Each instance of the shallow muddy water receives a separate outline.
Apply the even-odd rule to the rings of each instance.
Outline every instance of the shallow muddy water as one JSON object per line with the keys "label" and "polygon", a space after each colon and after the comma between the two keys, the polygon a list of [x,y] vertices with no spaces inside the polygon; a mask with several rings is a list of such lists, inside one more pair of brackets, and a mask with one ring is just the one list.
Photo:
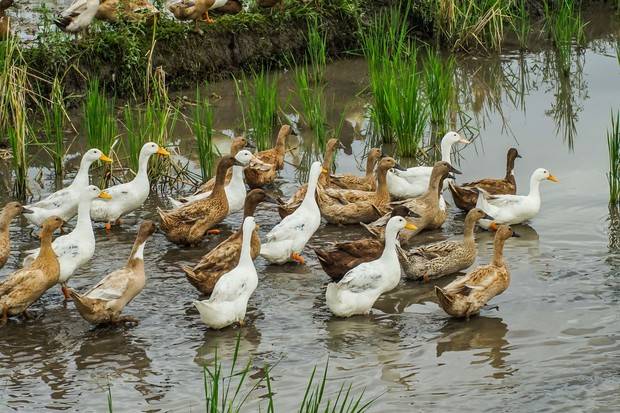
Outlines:
{"label": "shallow muddy water", "polygon": [[[606,132],[612,109],[620,108],[620,71],[612,45],[604,35],[585,50],[569,81],[560,81],[548,69],[548,52],[458,59],[458,71],[471,102],[464,108],[481,131],[473,144],[459,151],[460,182],[480,177],[503,176],[506,150],[515,145],[523,156],[515,165],[519,193],[527,193],[530,172],[544,166],[560,179],[560,183],[542,183],[542,211],[529,225],[516,227],[522,238],[508,240],[504,253],[513,277],[509,290],[491,302],[500,306],[466,322],[450,320],[436,304],[432,285],[402,281],[398,288],[380,298],[371,316],[336,320],[325,306],[324,287],[328,280],[310,249],[306,249],[307,266],[267,266],[263,259],[256,260],[260,285],[250,301],[246,327],[214,332],[204,327],[191,303],[198,296],[178,267],[193,263],[218,241],[214,239],[195,249],[179,249],[157,232],[146,248],[147,287],[125,310],[142,321],[136,328],[91,328],[70,304],[63,308],[59,288],[52,288],[33,308],[38,318],[31,321],[13,321],[0,331],[0,411],[106,411],[108,382],[116,411],[191,412],[203,410],[202,366],[213,361],[216,347],[222,360],[231,358],[238,333],[243,362],[252,357],[255,374],[264,364],[277,364],[272,371],[277,411],[295,411],[314,365],[322,369],[329,357],[330,395],[344,382],[352,382],[355,390],[380,399],[370,411],[610,411],[620,411],[620,299],[619,213],[608,209]],[[337,154],[338,172],[360,170],[367,144],[363,137],[364,111],[365,61],[349,59],[329,66],[330,119],[335,123],[344,109],[348,116],[341,138],[346,148]],[[153,194],[146,205],[109,234],[96,225],[97,250],[94,259],[71,279],[70,286],[82,290],[125,262],[140,219],[156,218],[155,207],[165,204],[165,195]],[[239,115],[231,82],[223,82],[212,90],[223,98],[217,104],[216,120],[218,130],[239,130]],[[274,189],[290,196],[298,184],[297,168],[305,146],[291,136],[288,163]],[[363,236],[361,229],[322,226],[309,244],[316,245]],[[453,207],[443,230],[420,235],[419,243],[460,235],[464,216]],[[16,252],[36,245],[24,220],[10,227]],[[256,215],[263,235],[278,221],[276,211],[263,204]],[[490,235],[478,233],[479,263],[487,263],[493,251]],[[1,277],[16,269],[24,254],[15,252],[0,273]],[[260,387],[245,410],[256,411],[267,389]],[[238,227],[241,214],[231,215],[224,224],[231,229]],[[181,153],[189,153],[190,140],[181,136]],[[47,171],[43,194],[55,189]],[[227,137],[218,140],[225,151]],[[282,95],[286,95],[287,85],[283,80]],[[8,166],[1,164],[3,177]],[[3,193],[0,204],[9,200]]]}

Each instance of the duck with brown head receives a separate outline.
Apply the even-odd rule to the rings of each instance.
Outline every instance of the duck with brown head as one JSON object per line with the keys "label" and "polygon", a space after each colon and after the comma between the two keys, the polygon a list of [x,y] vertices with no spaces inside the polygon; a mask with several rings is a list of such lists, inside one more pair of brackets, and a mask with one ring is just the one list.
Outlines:
{"label": "duck with brown head", "polygon": [[375,175],[375,168],[379,160],[383,156],[380,148],[371,148],[367,155],[366,172],[364,176],[360,176],[348,174],[342,175],[330,175],[330,182],[331,186],[343,189],[348,189],[366,191],[374,191],[376,188],[377,178]]}
{"label": "duck with brown head", "polygon": [[255,156],[263,162],[273,166],[267,171],[255,168],[249,168],[244,171],[246,182],[250,188],[256,188],[264,186],[274,182],[278,172],[284,168],[284,158],[286,151],[286,140],[293,129],[288,125],[283,125],[280,129],[277,137],[275,146],[270,149],[256,153]]}
{"label": "duck with brown head", "polygon": [[4,266],[7,261],[11,251],[10,240],[10,223],[15,217],[24,212],[31,212],[26,209],[18,202],[11,202],[6,204],[0,213],[0,269]]}

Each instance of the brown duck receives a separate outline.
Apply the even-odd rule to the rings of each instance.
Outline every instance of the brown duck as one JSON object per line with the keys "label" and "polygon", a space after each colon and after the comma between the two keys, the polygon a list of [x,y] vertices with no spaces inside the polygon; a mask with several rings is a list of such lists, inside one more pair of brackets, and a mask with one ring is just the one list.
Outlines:
{"label": "brown duck", "polygon": [[159,14],[159,10],[147,0],[101,0],[95,16],[97,19],[114,23],[118,21],[122,18],[132,22],[152,22]]}
{"label": "brown duck", "polygon": [[516,159],[521,157],[516,148],[510,148],[507,153],[506,176],[502,179],[497,179],[489,178],[467,183],[460,185],[456,185],[453,181],[449,182],[449,187],[456,206],[461,209],[466,211],[475,208],[478,196],[476,188],[480,188],[492,195],[516,194],[517,189],[514,174],[514,164]]}
{"label": "brown duck", "polygon": [[146,281],[144,265],[144,251],[145,243],[156,230],[154,222],[147,220],[141,224],[127,263],[124,267],[109,274],[84,294],[80,294],[74,290],[69,291],[79,313],[88,322],[96,325],[100,324],[130,322],[138,324],[138,319],[128,316],[122,316],[121,313],[125,306],[131,302],[144,288]]}
{"label": "brown duck", "polygon": [[2,314],[0,321],[0,326],[5,325],[9,316],[22,314],[25,318],[29,317],[27,311],[28,307],[41,297],[45,292],[59,281],[60,267],[57,257],[52,248],[52,233],[63,225],[63,219],[53,216],[44,221],[40,235],[41,241],[40,251],[36,259],[27,267],[13,273],[0,283],[0,307]]}
{"label": "brown duck", "polygon": [[330,185],[333,187],[337,187],[343,189],[347,189],[367,191],[376,191],[376,183],[377,179],[375,175],[375,168],[379,160],[382,156],[382,151],[378,148],[372,148],[367,154],[366,173],[364,176],[360,176],[348,174],[342,175],[330,175]]}
{"label": "brown duck", "polygon": [[10,23],[10,17],[7,16],[5,12],[8,8],[12,6],[14,1],[12,0],[0,0],[0,40],[4,40],[8,38],[11,32]]}
{"label": "brown duck", "polygon": [[436,286],[435,290],[439,304],[449,315],[459,318],[466,318],[479,313],[480,309],[486,305],[489,300],[505,291],[510,283],[510,273],[503,258],[503,249],[505,241],[510,237],[517,236],[508,225],[495,226],[497,230],[494,241],[494,255],[491,263],[477,268],[468,274],[455,280],[443,288]]}
{"label": "brown duck", "polygon": [[[242,227],[217,246],[202,257],[199,263],[192,268],[185,266],[181,267],[186,274],[187,279],[197,290],[206,295],[211,294],[215,285],[221,276],[235,268],[238,263],[241,250],[242,240]],[[268,195],[261,189],[254,189],[248,193],[244,206],[244,219],[249,216],[254,216],[256,208],[259,203],[264,201],[274,203],[278,202]],[[252,233],[251,246],[251,256],[253,260],[260,254],[260,240],[257,226]]]}
{"label": "brown duck", "polygon": [[250,188],[256,188],[264,186],[271,183],[275,180],[278,171],[283,169],[284,165],[284,159],[286,148],[286,138],[291,134],[291,127],[288,125],[283,125],[280,129],[277,137],[275,146],[271,149],[259,152],[256,155],[260,160],[273,166],[269,170],[265,171],[250,168],[246,168],[244,172],[246,181]]}
{"label": "brown duck", "polygon": [[[327,141],[322,167],[322,171],[318,183],[319,187],[325,187],[329,185],[329,178],[331,167],[333,164],[333,159],[339,145],[340,145],[338,139],[333,138]],[[301,205],[307,191],[308,184],[306,183],[301,186],[285,204],[279,206],[278,209],[279,214],[282,219],[291,214]]]}
{"label": "brown duck", "polygon": [[[195,245],[202,241],[207,232],[214,226],[223,220],[228,214],[228,202],[224,188],[226,173],[233,165],[242,165],[234,157],[227,155],[220,159],[216,169],[216,181],[211,194],[206,198],[180,207],[173,210],[164,211],[158,208],[158,212],[161,219],[161,229],[165,232],[168,239],[175,243],[183,245]],[[212,233],[220,233],[216,230],[213,230]]]}
{"label": "brown duck", "polygon": [[25,211],[30,212],[23,207],[19,202],[12,202],[5,205],[5,206],[0,213],[0,269],[5,265],[11,252],[10,241],[10,223],[15,217]]}

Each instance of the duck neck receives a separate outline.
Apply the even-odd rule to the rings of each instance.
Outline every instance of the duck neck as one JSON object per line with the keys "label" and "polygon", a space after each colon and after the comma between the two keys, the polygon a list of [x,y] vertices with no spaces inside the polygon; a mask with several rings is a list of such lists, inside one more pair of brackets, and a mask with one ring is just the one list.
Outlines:
{"label": "duck neck", "polygon": [[214,187],[213,186],[212,193],[224,191],[225,180],[228,169],[230,165],[220,161],[217,168]]}
{"label": "duck neck", "polygon": [[376,159],[372,156],[368,156],[366,167],[366,177],[369,178],[373,177],[374,173],[374,169],[376,164]]}
{"label": "duck neck", "polygon": [[234,165],[232,168],[232,176],[229,185],[240,186],[240,185],[244,185],[243,176],[243,174],[244,166]]}
{"label": "duck neck", "polygon": [[475,241],[474,232],[476,221],[473,217],[467,216],[465,220],[464,227],[464,243],[466,247],[475,247]]}
{"label": "duck neck", "polygon": [[41,242],[39,254],[36,259],[34,263],[41,261],[45,262],[50,259],[54,259],[57,257],[52,247],[52,243],[53,229],[45,228],[40,233]]}
{"label": "duck neck", "polygon": [[252,263],[251,251],[251,247],[252,231],[243,231],[242,239],[242,243],[239,261],[239,265]]}
{"label": "duck neck", "polygon": [[429,185],[426,192],[423,196],[428,201],[433,202],[433,199],[438,205],[439,196],[441,193],[439,189],[442,182],[445,177],[438,171],[433,170],[429,181]]}
{"label": "duck neck", "polygon": [[94,233],[92,227],[90,212],[91,204],[91,200],[82,200],[78,205],[77,224],[76,222],[75,231],[84,232],[89,232],[94,238]]}
{"label": "duck neck", "polygon": [[494,241],[494,253],[492,263],[494,266],[501,267],[505,266],[505,263],[503,259],[503,251],[505,240],[496,235]]}
{"label": "duck neck", "polygon": [[528,195],[529,197],[539,199],[540,197],[540,193],[539,189],[540,185],[540,181],[533,176],[532,176],[530,180],[530,190]]}
{"label": "duck neck", "polygon": [[139,234],[135,241],[127,263],[127,268],[136,268],[144,265],[144,249],[146,242],[147,238],[141,234]]}
{"label": "duck neck", "polygon": [[441,152],[441,160],[445,162],[451,163],[451,150],[453,143],[446,140],[442,140],[440,148]]}
{"label": "duck neck", "polygon": [[376,199],[378,203],[388,203],[390,200],[390,196],[387,183],[387,169],[379,169],[378,178],[378,183],[376,191]]}
{"label": "duck neck", "polygon": [[82,157],[78,171],[71,185],[71,186],[84,187],[88,186],[90,184],[89,175],[89,169],[93,162]]}
{"label": "duck neck", "polygon": [[137,173],[134,179],[134,181],[144,181],[149,182],[148,175],[148,167],[150,156],[150,155],[143,153],[141,153],[139,159],[139,164]]}
{"label": "duck neck", "polygon": [[505,180],[515,184],[515,183],[514,172],[513,174],[514,168],[515,158],[511,156],[508,156],[507,160],[506,171]]}
{"label": "duck neck", "polygon": [[317,187],[318,179],[310,179],[308,183],[308,185],[307,190],[301,205],[299,206],[317,206],[316,201],[315,194]]}
{"label": "duck neck", "polygon": [[280,133],[277,138],[276,142],[275,147],[274,146],[277,156],[278,160],[281,161],[283,160],[285,154],[286,138],[287,135],[283,133]]}
{"label": "duck neck", "polygon": [[382,261],[389,260],[398,260],[396,247],[398,231],[391,227],[387,227],[385,231],[384,237],[385,243],[383,252],[381,258]]}

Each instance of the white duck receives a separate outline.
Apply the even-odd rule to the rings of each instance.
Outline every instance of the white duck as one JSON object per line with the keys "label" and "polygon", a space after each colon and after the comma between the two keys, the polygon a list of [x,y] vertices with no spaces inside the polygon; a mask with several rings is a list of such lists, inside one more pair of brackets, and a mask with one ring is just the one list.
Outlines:
{"label": "white duck", "polygon": [[326,295],[326,301],[329,308],[336,316],[345,317],[361,314],[368,314],[380,295],[395,288],[400,281],[401,271],[397,250],[397,237],[400,229],[417,230],[416,226],[400,216],[393,216],[387,223],[385,233],[385,245],[382,255],[376,260],[363,263],[348,271],[338,283],[331,283],[327,286]]}
{"label": "white duck", "polygon": [[[405,199],[418,197],[424,193],[428,187],[432,170],[432,166],[420,166],[408,168],[404,171],[392,170],[388,172],[387,177],[388,190],[393,198],[400,199]],[[451,148],[455,143],[469,144],[470,142],[457,133],[452,131],[445,134],[441,141],[441,160],[446,162],[451,163]],[[448,188],[448,180],[444,181],[442,192]]]}
{"label": "white duck", "polygon": [[107,188],[106,191],[111,196],[111,200],[97,200],[92,203],[90,214],[95,222],[105,222],[105,229],[110,231],[112,223],[120,223],[120,217],[142,206],[148,197],[150,192],[150,184],[148,174],[148,166],[150,157],[155,154],[163,156],[170,156],[169,152],[154,142],[145,143],[140,151],[138,172],[133,180],[129,182]]}
{"label": "white duck", "polygon": [[244,219],[242,231],[242,244],[240,256],[237,266],[218,280],[209,299],[202,301],[194,300],[194,304],[200,313],[202,321],[209,327],[213,329],[221,329],[237,322],[243,326],[248,302],[258,284],[258,276],[251,255],[251,238],[256,225],[253,217],[249,216]]}
{"label": "white duck", "polygon": [[532,174],[530,180],[530,190],[528,195],[490,195],[483,190],[479,189],[479,194],[476,207],[481,209],[489,215],[493,217],[493,221],[483,219],[478,222],[482,228],[489,229],[492,223],[512,225],[519,224],[532,218],[538,214],[541,205],[540,184],[542,181],[547,180],[554,182],[559,182],[559,180],[547,170],[543,168],[538,168]]}
{"label": "white duck", "polygon": [[[52,243],[52,247],[57,256],[60,266],[60,275],[59,280],[65,299],[69,299],[69,291],[66,286],[66,283],[76,270],[88,262],[94,254],[95,250],[95,239],[91,221],[90,212],[91,204],[96,198],[109,199],[112,197],[106,192],[101,190],[97,187],[92,185],[87,187],[82,191],[79,201],[77,223],[73,231],[66,235],[59,237]],[[24,267],[28,266],[35,260],[39,253],[39,249],[27,251],[29,255],[23,260]]]}
{"label": "white duck", "polygon": [[[232,176],[229,182],[225,187],[225,191],[229,208],[229,214],[235,212],[242,210],[244,206],[246,194],[246,189],[243,170],[248,166],[256,167],[262,170],[269,170],[272,165],[265,163],[256,157],[248,150],[239,150],[235,156],[236,160],[244,165],[234,165],[232,168]],[[211,191],[201,193],[185,197],[183,202],[174,199],[169,196],[169,200],[175,209],[193,202],[207,198],[213,192]]]}
{"label": "white duck", "polygon": [[89,186],[89,169],[92,164],[98,160],[106,162],[112,162],[112,159],[106,156],[98,149],[93,148],[87,151],[82,157],[79,169],[75,177],[69,186],[50,195],[46,198],[30,205],[24,207],[31,212],[24,212],[23,216],[34,225],[41,226],[46,219],[52,216],[58,216],[66,222],[73,218],[77,212],[81,193]]}
{"label": "white duck", "polygon": [[260,255],[273,264],[282,264],[292,260],[303,265],[304,261],[300,254],[308,241],[319,227],[321,222],[321,214],[315,196],[318,179],[322,172],[328,173],[322,167],[321,163],[317,161],[311,165],[308,181],[308,188],[301,204],[292,214],[287,216],[266,235],[266,242],[262,243]]}
{"label": "white duck", "polygon": [[54,19],[54,23],[63,31],[71,33],[76,33],[85,30],[92,22],[95,17],[100,4],[100,0],[76,0],[73,4]]}

